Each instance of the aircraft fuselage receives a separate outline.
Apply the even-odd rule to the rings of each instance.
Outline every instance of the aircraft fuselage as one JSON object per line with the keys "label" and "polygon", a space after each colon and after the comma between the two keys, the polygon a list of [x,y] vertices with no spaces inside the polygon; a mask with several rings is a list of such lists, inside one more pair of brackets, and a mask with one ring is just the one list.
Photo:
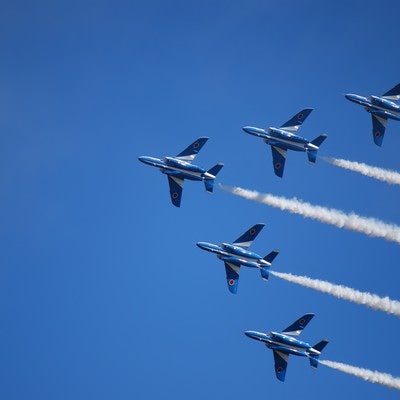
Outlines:
{"label": "aircraft fuselage", "polygon": [[203,242],[198,242],[197,246],[204,250],[214,253],[220,259],[225,262],[237,265],[241,265],[252,268],[261,268],[270,266],[271,264],[266,261],[259,255],[255,253],[229,243],[223,243],[219,246],[211,243]]}
{"label": "aircraft fuselage", "polygon": [[198,166],[174,157],[166,157],[162,159],[157,158],[153,157],[143,156],[138,158],[143,163],[159,168],[161,172],[169,176],[181,179],[187,179],[195,181],[214,180],[215,176],[211,174],[204,169]]}
{"label": "aircraft fuselage", "polygon": [[357,104],[364,106],[367,112],[382,118],[391,119],[400,121],[400,106],[397,104],[387,99],[377,96],[370,96],[370,98],[354,94],[346,94],[345,97],[349,100]]}
{"label": "aircraft fuselage", "polygon": [[314,145],[308,140],[300,136],[293,134],[293,133],[283,129],[271,127],[266,130],[259,128],[247,126],[242,129],[247,133],[263,138],[264,142],[272,146],[279,147],[285,149],[289,149],[295,151],[301,151],[305,152],[311,150],[318,150],[318,146]]}
{"label": "aircraft fuselage", "polygon": [[306,357],[318,356],[320,352],[312,348],[310,344],[292,337],[292,336],[281,333],[275,332],[271,332],[268,334],[260,332],[254,331],[246,331],[245,334],[250,338],[264,342],[266,346],[272,350],[278,351],[283,353]]}

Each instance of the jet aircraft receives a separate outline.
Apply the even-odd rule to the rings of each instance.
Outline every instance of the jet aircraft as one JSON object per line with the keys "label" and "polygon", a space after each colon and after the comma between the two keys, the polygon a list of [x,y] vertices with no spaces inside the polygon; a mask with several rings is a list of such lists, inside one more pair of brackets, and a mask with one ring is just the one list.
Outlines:
{"label": "jet aircraft", "polygon": [[400,105],[393,102],[392,100],[400,100],[400,83],[381,96],[376,96],[372,95],[368,98],[355,94],[346,94],[345,97],[349,100],[360,105],[364,106],[366,111],[370,113],[372,117],[372,131],[373,139],[376,145],[381,146],[385,132],[387,121],[389,119],[400,121]]}
{"label": "jet aircraft", "polygon": [[175,157],[165,157],[161,159],[159,158],[144,156],[137,158],[144,163],[159,168],[162,173],[166,174],[168,178],[171,200],[174,206],[180,207],[184,181],[186,179],[196,181],[204,181],[206,192],[213,193],[213,187],[216,176],[222,168],[224,164],[222,162],[207,170],[191,163],[207,141],[209,137],[200,137]]}
{"label": "jet aircraft", "polygon": [[245,331],[244,333],[250,338],[264,342],[265,346],[273,351],[276,376],[279,381],[284,381],[286,372],[289,354],[291,354],[299,356],[308,357],[311,368],[317,368],[318,364],[318,360],[321,352],[328,343],[328,340],[323,340],[313,346],[307,343],[294,338],[293,336],[299,335],[315,314],[309,313],[304,315],[288,327],[281,332],[277,332],[263,333],[255,331]]}
{"label": "jet aircraft", "polygon": [[213,244],[205,242],[198,242],[197,246],[204,250],[215,253],[218,258],[224,262],[225,266],[228,288],[231,293],[236,294],[238,284],[240,269],[241,265],[248,267],[260,269],[262,279],[268,280],[269,276],[269,268],[272,262],[278,254],[279,250],[274,250],[264,257],[261,256],[253,252],[246,250],[252,243],[264,226],[264,224],[255,224],[235,241],[232,243],[223,243],[220,245]]}
{"label": "jet aircraft", "polygon": [[317,154],[319,147],[327,137],[327,135],[323,134],[311,141],[292,133],[297,131],[302,124],[312,111],[314,109],[308,108],[302,110],[285,123],[279,128],[270,127],[266,129],[264,129],[248,126],[241,128],[247,133],[263,138],[265,143],[271,146],[273,161],[274,172],[279,177],[283,176],[287,150],[301,151],[306,152],[310,163],[315,163]]}

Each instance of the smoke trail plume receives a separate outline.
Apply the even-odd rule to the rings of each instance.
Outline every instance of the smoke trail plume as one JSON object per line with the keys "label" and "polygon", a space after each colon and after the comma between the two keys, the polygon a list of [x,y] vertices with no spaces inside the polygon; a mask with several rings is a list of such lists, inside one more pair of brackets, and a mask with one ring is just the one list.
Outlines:
{"label": "smoke trail plume", "polygon": [[363,175],[385,182],[394,185],[400,185],[400,173],[394,171],[372,166],[366,164],[347,160],[343,159],[339,159],[326,157],[320,157],[324,160],[333,165],[349,170],[360,173]]}
{"label": "smoke trail plume", "polygon": [[320,360],[319,362],[324,365],[329,367],[346,373],[360,378],[370,382],[379,384],[399,390],[400,390],[400,378],[396,378],[389,374],[353,366],[339,362],[335,362],[327,360]]}
{"label": "smoke trail plume", "polygon": [[246,199],[255,201],[297,214],[325,223],[350,230],[356,231],[374,237],[381,237],[388,241],[396,242],[400,244],[400,226],[389,224],[374,218],[360,216],[354,213],[347,214],[339,210],[311,204],[295,198],[289,199],[273,195],[268,193],[264,194],[258,192],[245,189],[238,187],[232,187],[220,185],[221,189]]}
{"label": "smoke trail plume", "polygon": [[283,273],[274,271],[270,271],[271,274],[285,280],[294,283],[326,293],[341,299],[347,300],[355,303],[364,305],[373,309],[385,312],[400,317],[400,301],[392,300],[388,297],[382,297],[366,292],[362,292],[352,288],[340,285],[333,284],[329,282],[321,280],[309,278],[310,277],[293,275],[289,273]]}

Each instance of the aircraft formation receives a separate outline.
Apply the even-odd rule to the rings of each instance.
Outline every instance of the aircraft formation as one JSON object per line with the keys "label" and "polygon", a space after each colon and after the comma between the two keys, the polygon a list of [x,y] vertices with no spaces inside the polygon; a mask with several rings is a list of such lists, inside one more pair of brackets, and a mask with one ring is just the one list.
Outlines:
{"label": "aircraft formation", "polygon": [[[197,165],[191,164],[207,141],[209,137],[200,137],[175,156],[167,156],[160,158],[145,156],[138,157],[141,162],[157,168],[168,177],[169,188],[171,201],[174,206],[180,207],[182,198],[184,179],[204,182],[206,191],[212,193],[216,177],[224,165],[221,161],[208,170]],[[273,250],[264,257],[248,249],[264,227],[262,222],[254,225],[233,242],[223,242],[219,244],[198,241],[197,246],[201,249],[215,254],[217,258],[224,262],[228,290],[233,294],[237,294],[240,270],[241,266],[260,270],[261,278],[267,282],[269,275],[269,269],[280,250]],[[311,141],[296,134],[299,129],[314,109],[306,107],[278,128],[272,127],[265,129],[249,126],[243,126],[243,132],[262,138],[265,143],[271,146],[274,174],[282,179],[288,150],[305,152],[310,163],[315,164],[318,150],[328,135],[322,134]],[[245,331],[246,336],[252,339],[260,341],[273,352],[276,376],[281,382],[285,379],[289,354],[308,358],[311,368],[317,368],[320,354],[329,341],[325,339],[312,346],[308,343],[293,337],[300,334],[314,316],[312,313],[306,313],[281,332],[272,331],[268,333],[253,331]],[[381,147],[388,119],[400,121],[400,105],[393,102],[400,99],[400,83],[381,96],[372,95],[368,98],[355,94],[345,94],[346,99],[363,106],[372,116],[372,128],[373,139],[376,145]]]}

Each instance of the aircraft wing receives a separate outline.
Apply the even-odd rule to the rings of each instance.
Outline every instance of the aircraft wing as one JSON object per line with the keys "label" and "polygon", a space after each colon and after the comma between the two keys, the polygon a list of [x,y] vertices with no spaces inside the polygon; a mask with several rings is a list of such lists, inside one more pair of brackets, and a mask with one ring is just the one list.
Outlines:
{"label": "aircraft wing", "polygon": [[230,263],[225,262],[226,277],[229,291],[234,294],[238,293],[237,292],[238,280],[239,280],[240,266]]}
{"label": "aircraft wing", "polygon": [[279,147],[271,146],[273,161],[273,165],[275,174],[279,177],[283,177],[284,165],[285,167],[286,156],[287,150]]}
{"label": "aircraft wing", "polygon": [[285,329],[282,332],[282,333],[295,336],[299,335],[302,331],[307,325],[314,316],[314,314],[310,313],[309,313],[302,316],[297,320]]}
{"label": "aircraft wing", "polygon": [[376,145],[381,146],[385,132],[387,121],[387,119],[380,116],[377,116],[371,113],[372,117],[372,121],[373,127],[372,131],[373,135],[373,139]]}
{"label": "aircraft wing", "polygon": [[207,141],[209,137],[200,137],[181,152],[175,157],[185,161],[193,161],[196,156]]}
{"label": "aircraft wing", "polygon": [[179,207],[180,207],[181,200],[183,188],[184,180],[179,178],[173,177],[168,176],[168,178],[170,193],[171,200],[174,206]]}
{"label": "aircraft wing", "polygon": [[313,110],[313,109],[308,108],[302,110],[291,118],[280,127],[285,129],[286,130],[293,131],[297,131],[301,125]]}
{"label": "aircraft wing", "polygon": [[275,371],[277,379],[283,382],[285,379],[285,377],[287,366],[289,354],[288,354],[274,350],[273,349],[274,361]]}
{"label": "aircraft wing", "polygon": [[382,97],[387,99],[390,100],[399,100],[400,98],[400,84],[397,84],[397,85],[385,93]]}
{"label": "aircraft wing", "polygon": [[266,224],[256,224],[246,231],[246,232],[233,242],[234,245],[239,246],[243,248],[247,248],[251,246],[252,243],[257,236]]}

